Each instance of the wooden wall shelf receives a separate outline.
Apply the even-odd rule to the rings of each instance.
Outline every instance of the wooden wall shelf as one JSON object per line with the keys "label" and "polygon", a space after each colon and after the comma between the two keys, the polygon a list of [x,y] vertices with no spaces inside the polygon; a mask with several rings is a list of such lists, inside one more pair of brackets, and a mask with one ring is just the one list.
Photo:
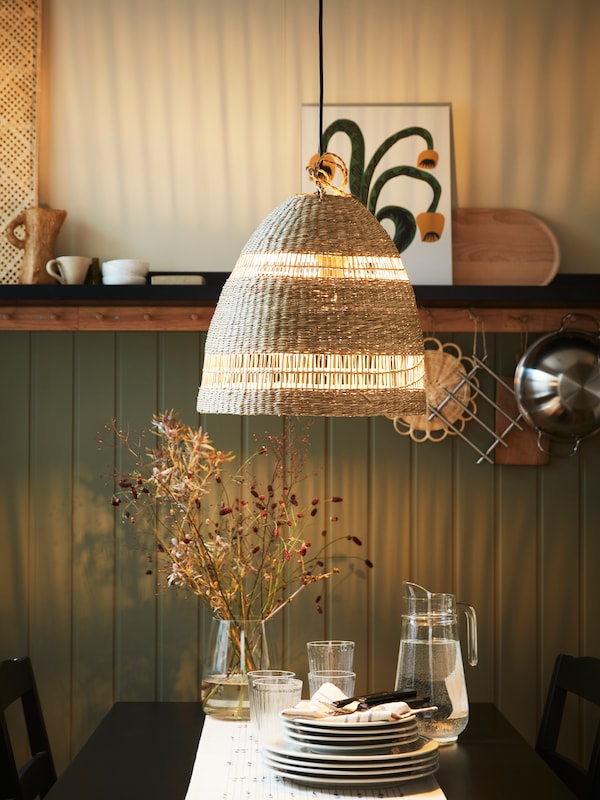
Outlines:
{"label": "wooden wall shelf", "polygon": [[[118,331],[137,330],[160,331],[207,331],[226,273],[211,273],[205,286],[112,286],[8,285],[0,286],[0,330],[45,330]],[[422,326],[425,332],[471,332],[476,319],[486,332],[544,332],[558,329],[566,313],[588,314],[596,319],[600,319],[600,275],[558,275],[549,286],[414,286]]]}

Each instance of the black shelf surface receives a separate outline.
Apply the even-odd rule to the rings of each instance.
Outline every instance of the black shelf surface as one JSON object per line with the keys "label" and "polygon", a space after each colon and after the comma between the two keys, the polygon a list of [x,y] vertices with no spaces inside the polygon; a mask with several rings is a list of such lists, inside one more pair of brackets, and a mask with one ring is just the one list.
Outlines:
{"label": "black shelf surface", "polygon": [[485,286],[463,285],[439,286],[414,286],[416,300],[421,306],[458,307],[475,305],[482,307],[513,307],[526,306],[542,308],[575,307],[588,307],[600,304],[600,274],[558,274],[551,283],[545,286]]}
{"label": "black shelf surface", "polygon": [[192,302],[215,303],[218,299],[225,281],[230,273],[215,272],[205,274],[206,284],[202,285],[176,284],[114,285],[90,284],[77,285],[45,284],[28,285],[12,284],[0,285],[0,303],[6,304],[23,302],[32,304],[37,303],[68,304],[80,305],[85,304],[112,304],[127,303],[148,304],[161,303],[188,304]]}
{"label": "black shelf surface", "polygon": [[[0,304],[58,304],[62,305],[109,304],[165,304],[169,305],[214,304],[218,299],[222,288],[229,273],[213,272],[204,274],[206,285],[183,285],[171,284],[135,286],[131,285],[108,286],[87,284],[83,285],[30,285],[10,284],[0,285]],[[413,286],[417,303],[425,307],[466,307],[470,306],[491,307],[590,307],[600,304],[600,274],[558,274],[548,286],[505,286],[439,285]]]}

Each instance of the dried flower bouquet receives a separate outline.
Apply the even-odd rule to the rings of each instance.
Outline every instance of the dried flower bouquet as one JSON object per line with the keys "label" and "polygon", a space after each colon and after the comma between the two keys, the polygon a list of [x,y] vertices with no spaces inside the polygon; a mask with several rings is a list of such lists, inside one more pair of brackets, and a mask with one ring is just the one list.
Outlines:
{"label": "dried flower bouquet", "polygon": [[[300,434],[288,420],[282,436],[269,435],[252,456],[235,471],[227,470],[236,457],[215,448],[207,432],[183,423],[177,413],[169,411],[154,416],[152,426],[157,439],[155,447],[144,447],[142,441],[132,442],[129,434],[114,427],[117,438],[134,457],[135,465],[130,472],[117,476],[118,487],[111,502],[123,510],[124,518],[132,524],[150,520],[159,551],[165,560],[169,586],[187,587],[209,605],[214,616],[223,619],[269,619],[308,585],[328,578],[339,570],[327,563],[327,552],[337,539],[329,537],[323,518],[330,524],[339,520],[329,507],[341,502],[342,498],[333,496],[322,502],[317,496],[301,504],[297,487],[304,477],[308,436]],[[258,458],[270,459],[267,482],[258,481],[254,470]],[[360,538],[348,535],[336,538],[346,538],[361,546]]]}

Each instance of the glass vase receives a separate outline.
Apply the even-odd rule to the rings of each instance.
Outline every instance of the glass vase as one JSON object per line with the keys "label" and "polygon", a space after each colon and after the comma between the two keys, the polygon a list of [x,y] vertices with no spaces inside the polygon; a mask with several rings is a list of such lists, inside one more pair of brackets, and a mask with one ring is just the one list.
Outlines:
{"label": "glass vase", "polygon": [[233,720],[249,720],[248,683],[247,673],[256,669],[268,669],[272,667],[267,631],[268,625],[262,620],[212,619],[208,631],[202,666],[201,701],[204,713],[220,719]]}

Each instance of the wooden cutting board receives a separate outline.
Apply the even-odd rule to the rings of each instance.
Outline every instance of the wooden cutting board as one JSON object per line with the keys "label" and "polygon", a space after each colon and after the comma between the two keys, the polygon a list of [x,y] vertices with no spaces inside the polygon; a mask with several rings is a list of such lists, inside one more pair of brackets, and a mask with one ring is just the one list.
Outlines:
{"label": "wooden cutting board", "polygon": [[[497,409],[496,414],[496,434],[504,439],[508,446],[497,445],[494,451],[495,463],[511,465],[546,465],[550,460],[548,454],[538,448],[538,433],[523,419],[518,420],[522,430],[514,427],[505,434],[509,422],[505,416]],[[517,419],[519,413],[514,394],[505,387],[499,380],[496,385],[496,404],[513,419]],[[544,450],[548,451],[548,444],[547,437],[542,437],[542,444]],[[501,378],[509,386],[513,380],[511,376]]]}
{"label": "wooden cutting board", "polygon": [[555,277],[560,265],[560,248],[555,235],[543,221],[530,212],[513,209],[456,209],[453,213],[452,235],[453,239],[453,283],[457,285],[547,285]]}

